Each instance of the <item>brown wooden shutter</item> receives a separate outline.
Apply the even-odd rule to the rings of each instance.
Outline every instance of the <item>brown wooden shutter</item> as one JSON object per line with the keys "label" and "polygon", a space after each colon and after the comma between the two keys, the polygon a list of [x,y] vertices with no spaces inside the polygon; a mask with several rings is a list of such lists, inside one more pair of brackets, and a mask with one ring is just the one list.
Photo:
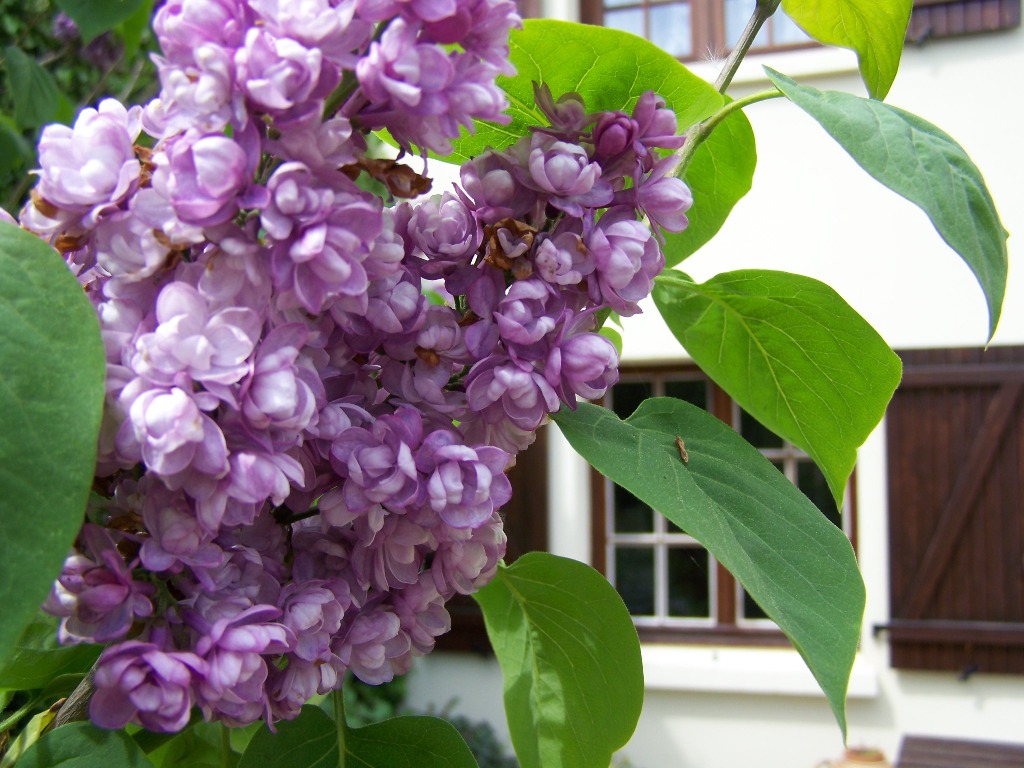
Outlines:
{"label": "brown wooden shutter", "polygon": [[1024,673],[1024,347],[995,347],[985,351],[975,349],[903,351],[904,377],[887,412],[890,559],[892,620],[889,626],[893,667],[913,669],[952,670],[963,672]]}
{"label": "brown wooden shutter", "polygon": [[915,0],[912,14],[906,37],[908,42],[920,44],[932,39],[1008,29],[1019,26],[1021,22],[1021,0]]}
{"label": "brown wooden shutter", "polygon": [[[547,430],[553,427],[548,426],[540,428],[536,442],[518,455],[516,465],[509,473],[513,494],[511,500],[501,510],[507,539],[505,562],[512,563],[525,552],[546,550],[548,545],[547,532]],[[446,605],[452,619],[452,630],[437,640],[437,649],[444,651],[464,651],[486,654],[491,652],[480,609],[471,597],[457,596]]]}

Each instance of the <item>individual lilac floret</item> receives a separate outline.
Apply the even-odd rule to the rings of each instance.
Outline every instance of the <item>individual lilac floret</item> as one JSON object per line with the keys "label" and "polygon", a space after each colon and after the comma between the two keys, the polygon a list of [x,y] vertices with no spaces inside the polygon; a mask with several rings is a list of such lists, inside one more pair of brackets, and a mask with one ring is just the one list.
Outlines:
{"label": "individual lilac floret", "polygon": [[263,340],[254,359],[251,377],[243,383],[241,409],[248,422],[258,429],[274,428],[301,431],[312,425],[317,413],[318,403],[322,403],[325,397],[322,383],[313,369],[299,362],[299,355],[309,333],[308,328],[301,323],[289,323],[273,330]]}
{"label": "individual lilac floret", "polygon": [[334,443],[331,450],[332,464],[338,472],[347,478],[345,485],[345,502],[350,509],[361,512],[374,504],[385,504],[400,509],[414,502],[420,493],[419,483],[414,454],[421,444],[423,432],[422,418],[417,410],[410,408],[400,408],[397,412],[379,417],[369,429],[356,427],[345,431]]}
{"label": "individual lilac floret", "polygon": [[440,197],[423,202],[416,206],[407,224],[408,239],[428,258],[418,263],[422,276],[429,278],[440,277],[447,268],[467,262],[480,246],[481,234],[479,225],[461,199],[447,191]]}
{"label": "individual lilac floret", "polygon": [[[236,140],[219,134],[206,134],[196,131],[190,131],[169,141],[165,148],[167,158],[166,171],[168,175],[166,185],[174,211],[183,222],[204,226],[223,223],[231,219],[240,208],[262,201],[255,193],[250,201],[248,196],[255,167],[251,153]],[[240,132],[238,138],[245,138],[244,132]]]}
{"label": "individual lilac floret", "polygon": [[132,722],[152,731],[172,733],[182,730],[189,722],[193,700],[190,691],[194,679],[204,677],[207,665],[192,652],[168,651],[151,642],[127,641],[108,647],[98,659],[94,677],[95,691],[89,703],[90,718],[98,726],[109,729],[119,729]]}
{"label": "individual lilac floret", "polygon": [[443,536],[430,566],[430,573],[440,593],[449,597],[455,594],[471,594],[486,585],[495,574],[499,561],[505,556],[507,539],[500,516],[496,511],[484,525],[470,529],[452,529]]}
{"label": "individual lilac floret", "polygon": [[248,5],[244,0],[167,0],[154,15],[153,27],[164,55],[177,64],[190,63],[193,50],[204,43],[213,43],[224,48],[233,49],[241,46],[247,29],[252,26],[253,18]]}
{"label": "individual lilac floret", "polygon": [[169,479],[191,467],[198,472],[217,477],[223,476],[228,470],[226,445],[222,431],[209,416],[201,412],[195,400],[185,391],[177,387],[167,389],[151,389],[138,396],[131,403],[128,415],[117,436],[117,448],[122,457],[128,459],[143,460],[150,470]]}
{"label": "individual lilac floret", "polygon": [[438,430],[428,435],[417,453],[416,460],[419,471],[428,477],[426,487],[428,503],[444,522],[456,528],[475,528],[489,520],[494,512],[511,498],[511,485],[505,473],[511,458],[506,452],[491,446],[470,447],[463,443],[460,435],[446,430]]}
{"label": "individual lilac floret", "polygon": [[584,239],[595,268],[588,278],[588,284],[592,298],[596,304],[605,303],[621,315],[630,315],[639,313],[638,302],[652,292],[654,278],[664,269],[664,256],[649,227],[636,219],[634,210],[623,205],[608,211]]}
{"label": "individual lilac floret", "polygon": [[517,147],[515,151],[526,156],[524,166],[516,169],[517,176],[522,183],[547,196],[551,204],[571,216],[582,217],[585,208],[603,207],[612,201],[613,191],[609,183],[601,178],[602,171],[599,165],[590,161],[585,150],[578,145],[563,141],[542,133],[536,133],[531,137],[529,146]]}
{"label": "individual lilac floret", "polygon": [[294,649],[296,639],[291,629],[275,621],[281,614],[280,609],[267,605],[258,605],[211,622],[195,611],[188,611],[186,621],[198,634],[194,652],[207,663],[207,672],[195,687],[198,702],[208,717],[216,712],[226,724],[237,726],[248,724],[268,714],[268,702],[264,684],[267,678],[267,662],[265,657],[284,653]]}
{"label": "individual lilac floret", "polygon": [[401,621],[396,614],[379,607],[361,612],[346,632],[334,642],[332,649],[344,665],[366,684],[377,685],[391,681],[397,675],[407,671],[411,660],[411,643],[409,637],[401,628]]}
{"label": "individual lilac floret", "polygon": [[[236,74],[238,82],[249,102],[258,111],[274,113],[288,110],[311,98],[321,82],[322,53],[317,48],[310,49],[293,40],[286,38],[276,38],[260,29],[250,29],[246,36],[244,46],[235,54]],[[332,84],[329,80],[321,90],[328,91]]]}
{"label": "individual lilac floret", "polygon": [[43,129],[38,148],[40,164],[38,193],[47,203],[69,212],[84,214],[92,210],[94,218],[105,206],[115,206],[123,202],[138,185],[141,173],[141,165],[136,157],[133,145],[141,130],[141,109],[135,106],[129,110],[114,99],[105,99],[97,109],[86,108],[79,115],[73,127],[53,123]]}
{"label": "individual lilac floret", "polygon": [[574,409],[577,396],[587,400],[599,399],[618,380],[618,353],[611,341],[599,334],[591,331],[594,326],[593,316],[588,313],[574,316],[569,310],[563,314],[561,329],[553,343],[545,365],[545,378],[555,389],[561,401]]}
{"label": "individual lilac floret", "polygon": [[229,307],[211,313],[206,299],[194,288],[183,282],[172,282],[160,292],[156,305],[157,326],[154,332],[140,336],[132,363],[134,370],[155,383],[172,383],[178,373],[186,373],[193,381],[234,384],[249,372],[248,361],[259,338],[262,324],[256,312],[246,307]]}
{"label": "individual lilac floret", "polygon": [[356,16],[357,0],[306,0],[300,3],[289,0],[249,0],[249,6],[259,14],[268,29],[277,36],[292,38],[308,48],[318,48],[326,59],[346,68],[354,67],[357,58],[356,53],[366,47],[373,32],[373,25],[365,19]]}
{"label": "individual lilac floret", "polygon": [[47,612],[63,617],[60,633],[64,642],[92,642],[105,643],[125,637],[136,619],[151,616],[153,612],[151,598],[156,590],[151,584],[134,580],[130,569],[138,563],[126,563],[109,532],[95,525],[86,523],[82,532],[86,553],[70,555],[46,605]]}
{"label": "individual lilac floret", "polygon": [[309,580],[302,583],[291,582],[282,589],[279,604],[283,612],[280,622],[293,631],[296,639],[293,655],[306,662],[329,662],[331,657],[330,643],[333,637],[339,630],[346,611],[354,604],[346,581]]}

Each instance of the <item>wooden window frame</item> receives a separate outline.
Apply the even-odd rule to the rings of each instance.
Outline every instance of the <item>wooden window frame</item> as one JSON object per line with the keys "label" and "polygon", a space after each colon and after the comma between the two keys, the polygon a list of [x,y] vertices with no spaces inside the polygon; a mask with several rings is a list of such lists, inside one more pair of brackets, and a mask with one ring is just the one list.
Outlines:
{"label": "wooden window frame", "polygon": [[[906,36],[907,44],[922,45],[932,40],[1012,29],[1020,26],[1022,17],[1021,0],[915,0]],[[680,59],[684,61],[696,61],[709,56],[725,56],[729,50],[725,35],[724,0],[689,0],[693,38],[690,55]],[[580,18],[583,23],[604,25],[604,0],[580,0]],[[759,46],[751,49],[752,54],[815,48],[818,44],[812,41],[799,43]],[[637,0],[625,7],[647,7],[657,3],[650,0]]]}
{"label": "wooden window frame", "polygon": [[[709,553],[709,562],[713,563],[714,571],[709,577],[715,582],[711,595],[711,616],[708,620],[676,621],[661,625],[645,620],[634,622],[642,643],[709,644],[728,646],[749,646],[786,647],[791,643],[773,622],[761,619],[745,620],[740,617],[742,587],[732,574]],[[620,381],[656,379],[678,380],[692,377],[706,382],[708,388],[709,412],[731,427],[735,427],[738,407],[732,398],[693,364],[621,366]],[[608,548],[608,507],[609,481],[595,470],[591,470],[591,546],[593,566],[601,573],[609,576]],[[844,524],[844,531],[856,542],[856,510],[855,483],[851,480],[844,511],[849,522]]]}

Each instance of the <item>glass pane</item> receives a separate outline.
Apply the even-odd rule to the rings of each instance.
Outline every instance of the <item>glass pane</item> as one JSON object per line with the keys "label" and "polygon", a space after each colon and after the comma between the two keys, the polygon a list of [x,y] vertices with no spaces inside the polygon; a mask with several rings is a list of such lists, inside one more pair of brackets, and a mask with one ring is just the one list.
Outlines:
{"label": "glass pane", "polygon": [[615,585],[631,615],[654,616],[654,552],[652,548],[615,548]]}
{"label": "glass pane", "polygon": [[691,381],[668,381],[665,385],[665,392],[667,396],[683,400],[704,409],[708,409],[708,389],[707,382],[702,380],[693,380]]}
{"label": "glass pane", "polygon": [[604,19],[605,26],[633,33],[642,37],[644,36],[644,14],[642,9],[613,10],[609,10],[605,12]]}
{"label": "glass pane", "polygon": [[800,489],[825,515],[836,526],[842,528],[842,522],[840,514],[826,480],[819,468],[811,461],[800,461],[797,466],[797,485]]}
{"label": "glass pane", "polygon": [[[752,14],[754,10],[756,0],[724,0],[725,40],[727,45],[730,49],[735,45]],[[768,25],[764,25],[755,39],[753,47],[765,46],[769,43],[768,32]]]}
{"label": "glass pane", "polygon": [[701,617],[705,618],[710,616],[710,583],[709,560],[707,551],[701,548],[691,547],[673,547],[668,549],[668,591],[669,615],[679,617]]}
{"label": "glass pane", "polygon": [[677,3],[650,6],[650,40],[668,53],[678,57],[684,57],[692,55],[693,49],[693,38],[691,22],[691,12],[689,4]]}
{"label": "glass pane", "polygon": [[621,418],[626,418],[633,413],[642,401],[652,396],[652,385],[648,382],[627,382],[617,383],[612,390],[612,410]]}
{"label": "glass pane", "polygon": [[741,410],[739,433],[756,448],[783,448],[783,440],[746,412]]}
{"label": "glass pane", "polygon": [[765,619],[769,618],[767,614],[753,598],[743,589],[743,617],[746,619]]}
{"label": "glass pane", "polygon": [[614,485],[614,530],[618,533],[649,533],[654,531],[653,510],[624,488]]}
{"label": "glass pane", "polygon": [[780,8],[774,15],[771,20],[772,28],[772,38],[773,44],[780,45],[795,44],[809,41],[811,38],[788,16]]}
{"label": "glass pane", "polygon": [[637,0],[605,0],[604,7],[607,8],[619,7],[631,5],[632,6],[642,6],[642,3],[638,3]]}

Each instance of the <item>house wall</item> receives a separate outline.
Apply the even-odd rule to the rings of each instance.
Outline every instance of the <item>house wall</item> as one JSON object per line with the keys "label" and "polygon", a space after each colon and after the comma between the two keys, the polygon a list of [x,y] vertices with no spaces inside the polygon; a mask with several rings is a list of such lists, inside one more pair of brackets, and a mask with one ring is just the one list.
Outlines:
{"label": "house wall", "polygon": [[[943,242],[920,211],[873,181],[809,118],[788,102],[776,99],[747,109],[758,140],[759,160],[754,189],[737,207],[721,235],[685,263],[684,270],[701,281],[721,271],[750,267],[781,269],[816,277],[832,285],[897,348],[984,345],[987,335],[986,305],[971,273]],[[841,753],[843,745],[827,704],[793,650],[787,650],[644,646],[647,692],[643,717],[624,754],[638,768],[739,768],[810,768]],[[880,427],[860,449],[857,473],[858,552],[868,592],[865,627],[849,700],[849,744],[881,747],[894,760],[901,735],[913,733],[1024,742],[1024,678],[976,674],[963,681],[948,673],[897,672],[889,668],[885,636],[874,637],[870,627],[888,620],[885,437]],[[1009,232],[1024,232],[1024,145],[1019,136],[1024,117],[1020,78],[1024,73],[1024,29],[935,43],[908,49],[888,101],[934,122],[960,142],[982,170]],[[491,660],[437,654],[419,661],[409,679],[410,704],[489,718],[505,734],[499,669]],[[556,434],[550,442],[552,551],[589,560],[589,491],[587,467]],[[749,60],[732,92],[737,95],[765,87],[758,70],[762,62],[817,87],[863,93],[852,55],[835,51],[804,51]],[[645,315],[625,320],[625,361],[679,359],[682,353],[652,307]],[[993,344],[1024,344],[1024,272],[1013,261],[1024,254],[1018,238],[1010,237],[1011,271],[1005,307]],[[718,67],[698,64],[695,69],[712,80]]]}

